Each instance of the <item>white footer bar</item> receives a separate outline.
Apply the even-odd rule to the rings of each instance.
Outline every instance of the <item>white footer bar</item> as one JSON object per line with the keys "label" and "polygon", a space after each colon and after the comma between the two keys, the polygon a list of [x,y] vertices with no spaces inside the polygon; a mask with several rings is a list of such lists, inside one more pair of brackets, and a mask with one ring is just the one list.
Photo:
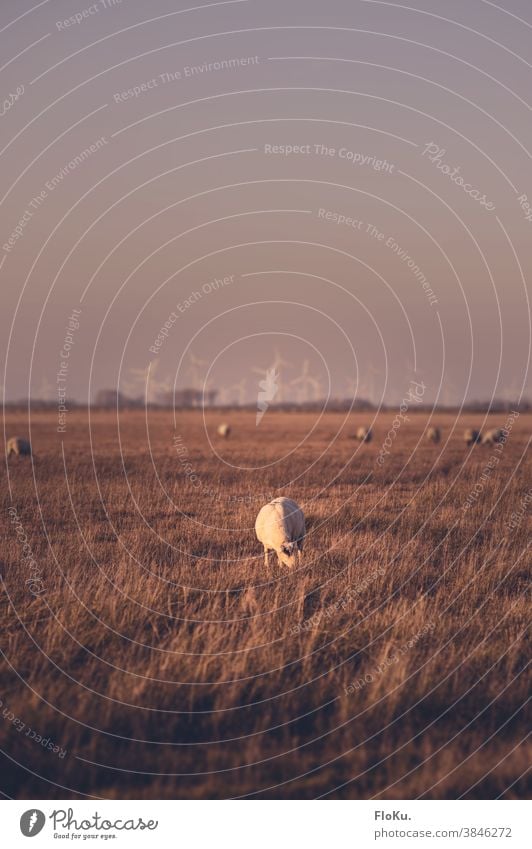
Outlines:
{"label": "white footer bar", "polygon": [[192,849],[328,849],[335,846],[362,849],[369,847],[406,847],[410,849],[440,849],[499,847],[507,849],[529,849],[532,845],[530,803],[525,801],[330,801],[173,801],[50,801],[44,800],[10,801],[3,802],[2,843],[5,847],[31,846],[35,848],[66,845],[133,847],[171,847]]}

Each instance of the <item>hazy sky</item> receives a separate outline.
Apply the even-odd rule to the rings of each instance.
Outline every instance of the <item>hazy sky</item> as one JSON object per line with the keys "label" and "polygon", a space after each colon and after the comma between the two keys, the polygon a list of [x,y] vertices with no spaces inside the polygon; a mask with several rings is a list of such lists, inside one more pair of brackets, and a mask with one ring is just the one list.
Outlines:
{"label": "hazy sky", "polygon": [[285,397],[358,394],[394,401],[402,396],[414,372],[425,382],[429,401],[529,395],[530,312],[528,298],[532,238],[531,115],[532,7],[524,0],[495,3],[484,0],[414,0],[409,4],[355,0],[244,0],[202,4],[131,0],[32,3],[2,0],[0,18],[2,46],[1,185],[2,376],[8,400],[29,395],[56,398],[58,386],[80,401],[114,384],[133,394],[143,393],[143,372],[151,366],[150,396],[167,387],[193,385],[207,378],[226,400],[256,397],[260,371],[277,361]]}

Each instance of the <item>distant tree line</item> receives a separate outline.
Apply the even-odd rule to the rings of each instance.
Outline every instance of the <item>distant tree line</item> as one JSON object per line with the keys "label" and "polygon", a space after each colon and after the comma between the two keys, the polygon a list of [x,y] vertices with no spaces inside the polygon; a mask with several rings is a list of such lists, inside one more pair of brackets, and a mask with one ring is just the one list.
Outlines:
{"label": "distant tree line", "polygon": [[[157,394],[157,400],[147,402],[150,408],[200,409],[205,408],[256,410],[256,403],[239,404],[235,402],[227,404],[217,403],[219,392],[215,389],[204,391],[192,388],[184,388]],[[331,398],[327,400],[302,402],[289,401],[270,404],[268,408],[283,411],[318,411],[322,410],[344,412],[350,409],[359,412],[374,412],[379,408],[367,399]],[[532,401],[524,398],[519,405],[515,402],[505,400],[495,399],[492,401],[474,400],[463,405],[439,405],[435,408],[443,412],[456,413],[460,410],[471,413],[501,413],[510,411],[518,406],[521,412],[528,412],[532,410]],[[143,409],[147,403],[143,396],[131,397],[115,389],[99,389],[95,395],[91,407],[105,409]],[[57,402],[49,400],[31,399],[31,410],[53,410],[57,408]],[[6,409],[22,409],[28,406],[28,399],[21,399],[17,401],[5,401]],[[65,404],[71,409],[87,407],[84,403],[69,398]],[[380,409],[384,411],[396,409],[396,404],[381,404]],[[434,408],[429,404],[421,404],[415,409],[428,411]]]}

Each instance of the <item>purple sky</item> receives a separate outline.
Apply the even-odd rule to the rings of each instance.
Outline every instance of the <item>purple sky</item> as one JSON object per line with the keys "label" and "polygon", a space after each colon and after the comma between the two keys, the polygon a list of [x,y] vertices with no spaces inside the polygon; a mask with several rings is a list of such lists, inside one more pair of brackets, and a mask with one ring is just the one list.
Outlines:
{"label": "purple sky", "polygon": [[454,402],[472,398],[529,396],[530,311],[527,292],[532,240],[532,192],[530,140],[532,11],[528,2],[412,0],[411,8],[391,2],[330,2],[261,0],[203,4],[132,0],[28,3],[3,0],[0,13],[2,47],[1,184],[2,377],[7,400],[31,395],[56,399],[59,386],[80,402],[106,386],[140,395],[150,366],[150,398],[172,386],[203,385],[206,376],[227,401],[256,398],[261,371],[277,363],[283,397],[306,399],[326,393],[398,400],[415,374],[427,384],[427,400]]}

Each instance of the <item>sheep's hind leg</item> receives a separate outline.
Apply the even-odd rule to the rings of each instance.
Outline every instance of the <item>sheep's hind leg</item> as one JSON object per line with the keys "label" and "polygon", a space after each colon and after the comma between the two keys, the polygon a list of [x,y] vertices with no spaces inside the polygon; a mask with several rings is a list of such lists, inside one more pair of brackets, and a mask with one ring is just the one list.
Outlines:
{"label": "sheep's hind leg", "polygon": [[269,549],[265,547],[264,550],[264,559],[265,567],[268,568],[269,566]]}

